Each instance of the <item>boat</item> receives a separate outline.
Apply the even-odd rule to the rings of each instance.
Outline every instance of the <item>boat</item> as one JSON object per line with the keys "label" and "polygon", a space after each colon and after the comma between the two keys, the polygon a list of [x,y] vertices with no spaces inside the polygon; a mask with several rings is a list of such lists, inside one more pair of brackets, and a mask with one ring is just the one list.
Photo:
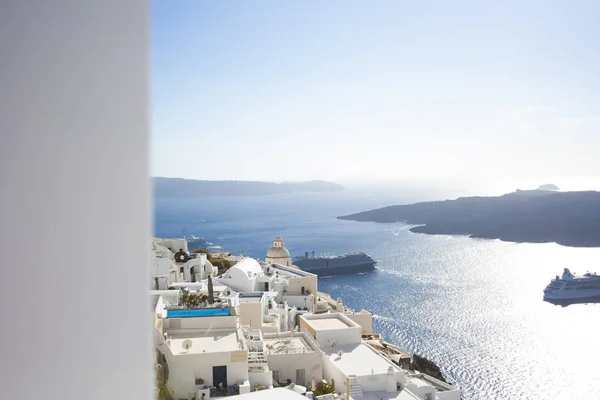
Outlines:
{"label": "boat", "polygon": [[553,303],[578,302],[576,303],[589,302],[600,302],[600,276],[595,273],[588,273],[578,276],[571,272],[568,268],[564,268],[562,276],[558,276],[549,283],[544,290],[544,300]]}
{"label": "boat", "polygon": [[183,231],[183,239],[187,241],[188,245],[188,251],[192,251],[197,249],[206,248],[211,245],[212,245],[212,243],[207,241],[202,237],[198,237],[191,233],[188,237],[186,234],[185,228]]}
{"label": "boat", "polygon": [[296,257],[292,260],[294,265],[303,270],[317,275],[326,276],[345,274],[350,274],[371,271],[375,269],[376,262],[373,258],[366,254],[361,252],[344,254],[332,256],[320,255],[322,256],[315,256],[313,251],[311,256],[307,251],[303,257]]}

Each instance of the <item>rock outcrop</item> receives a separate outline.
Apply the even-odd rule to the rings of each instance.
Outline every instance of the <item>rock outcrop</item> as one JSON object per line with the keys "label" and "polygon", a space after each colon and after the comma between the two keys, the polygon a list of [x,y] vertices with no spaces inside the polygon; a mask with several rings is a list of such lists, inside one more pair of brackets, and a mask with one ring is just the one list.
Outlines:
{"label": "rock outcrop", "polygon": [[447,383],[441,372],[439,367],[436,364],[429,360],[414,353],[413,355],[410,366],[412,370],[418,371],[433,377],[443,382]]}

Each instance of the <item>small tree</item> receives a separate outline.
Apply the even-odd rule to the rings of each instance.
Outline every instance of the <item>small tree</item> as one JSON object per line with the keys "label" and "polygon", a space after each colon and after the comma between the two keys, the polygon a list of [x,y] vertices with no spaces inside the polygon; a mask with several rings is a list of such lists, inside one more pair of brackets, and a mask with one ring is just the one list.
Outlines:
{"label": "small tree", "polygon": [[208,297],[199,293],[191,293],[185,289],[181,289],[180,304],[188,309],[198,307],[202,305]]}
{"label": "small tree", "polygon": [[217,267],[218,269],[218,275],[221,275],[228,270],[232,266],[231,262],[227,259],[211,259],[210,261],[212,265]]}
{"label": "small tree", "polygon": [[207,255],[207,259],[211,260],[209,259],[212,257],[210,252],[206,249],[202,248],[200,248],[192,251],[192,253],[198,254],[202,253]]}
{"label": "small tree", "polygon": [[335,389],[334,386],[326,382],[319,382],[313,390],[313,394],[316,396],[319,396],[327,394],[335,393]]}
{"label": "small tree", "polygon": [[165,382],[159,381],[156,384],[157,394],[158,400],[171,400],[173,399],[172,392],[168,388]]}

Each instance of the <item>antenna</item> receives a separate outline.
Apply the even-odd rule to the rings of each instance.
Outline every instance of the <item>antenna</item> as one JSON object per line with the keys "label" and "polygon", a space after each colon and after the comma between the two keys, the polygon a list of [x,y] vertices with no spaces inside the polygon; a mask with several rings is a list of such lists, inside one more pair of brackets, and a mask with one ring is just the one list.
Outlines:
{"label": "antenna", "polygon": [[189,350],[192,346],[192,341],[188,339],[182,342],[182,347],[185,351]]}

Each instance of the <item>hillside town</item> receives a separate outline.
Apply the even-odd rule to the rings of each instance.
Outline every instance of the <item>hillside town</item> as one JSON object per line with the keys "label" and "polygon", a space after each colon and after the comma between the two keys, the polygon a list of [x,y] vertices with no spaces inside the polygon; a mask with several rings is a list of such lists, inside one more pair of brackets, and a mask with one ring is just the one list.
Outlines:
{"label": "hillside town", "polygon": [[[460,389],[411,366],[411,356],[373,331],[373,315],[365,310],[356,311],[344,305],[343,300],[318,291],[318,276],[294,266],[290,254],[278,236],[262,261],[247,257],[232,257],[228,254],[211,255],[207,252],[189,252],[186,239],[151,239],[151,289],[154,343],[156,351],[156,385],[157,399],[164,400],[252,399],[385,400],[460,400]],[[221,257],[226,258],[231,266],[224,271],[210,262]]]}

